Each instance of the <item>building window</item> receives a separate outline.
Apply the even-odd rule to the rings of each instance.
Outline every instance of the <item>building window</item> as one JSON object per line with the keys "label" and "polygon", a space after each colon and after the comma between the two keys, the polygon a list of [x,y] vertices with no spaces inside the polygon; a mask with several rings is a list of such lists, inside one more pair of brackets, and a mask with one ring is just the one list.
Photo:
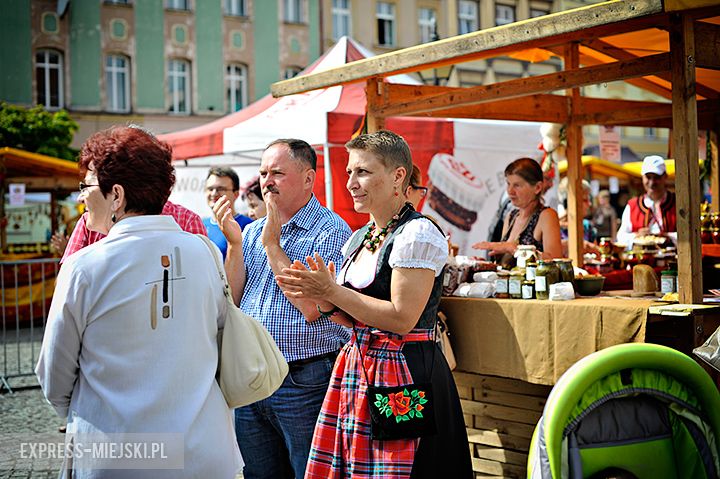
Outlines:
{"label": "building window", "polygon": [[651,127],[647,127],[649,128],[645,128],[644,135],[646,138],[651,139],[655,139],[658,137],[657,130],[658,129]]}
{"label": "building window", "polygon": [[59,33],[59,20],[57,14],[53,12],[42,12],[41,32],[49,34],[55,34]]}
{"label": "building window", "polygon": [[473,32],[478,30],[478,2],[471,0],[460,0],[458,10],[458,19],[459,23],[458,28],[459,34],[463,34]]}
{"label": "building window", "polygon": [[247,16],[246,4],[245,0],[225,0],[225,14],[232,16]]}
{"label": "building window", "polygon": [[166,9],[179,10],[190,10],[190,0],[166,0]]}
{"label": "building window", "polygon": [[42,50],[35,53],[36,66],[35,64],[36,73],[37,103],[49,110],[64,108],[63,76],[63,58],[61,53],[50,50]]}
{"label": "building window", "polygon": [[496,25],[503,25],[515,22],[516,18],[515,13],[515,7],[512,6],[496,4],[495,13],[496,11]]}
{"label": "building window", "polygon": [[293,23],[303,23],[303,0],[284,0],[284,17],[286,22]]}
{"label": "building window", "polygon": [[378,46],[391,47],[395,45],[395,5],[387,2],[377,2],[376,12],[377,24]]}
{"label": "building window", "polygon": [[426,8],[419,8],[419,21],[420,39],[420,43],[428,43],[437,40],[436,35],[436,17],[435,10]]}
{"label": "building window", "polygon": [[233,65],[228,65],[226,69],[226,79],[227,97],[229,112],[233,112],[238,111],[247,105],[247,66],[240,64],[235,64]]}
{"label": "building window", "polygon": [[130,89],[129,84],[129,60],[125,57],[121,56],[111,55],[106,58],[105,70],[106,94],[107,110],[113,112],[129,112],[130,108],[129,93]]}
{"label": "building window", "polygon": [[168,63],[168,82],[169,112],[176,114],[190,114],[190,66],[189,62],[182,60],[170,60]]}
{"label": "building window", "polygon": [[351,36],[351,13],[350,0],[333,0],[332,9],[333,33],[333,39],[337,41],[343,36]]}
{"label": "building window", "polygon": [[283,79],[289,79],[294,77],[300,73],[303,69],[300,67],[295,66],[291,66],[284,69],[283,74]]}
{"label": "building window", "polygon": [[549,9],[541,9],[533,8],[531,9],[530,10],[530,18],[535,18],[539,17],[544,16],[550,13]]}
{"label": "building window", "polygon": [[104,3],[109,4],[127,5],[131,3],[130,2],[129,0],[104,0]]}

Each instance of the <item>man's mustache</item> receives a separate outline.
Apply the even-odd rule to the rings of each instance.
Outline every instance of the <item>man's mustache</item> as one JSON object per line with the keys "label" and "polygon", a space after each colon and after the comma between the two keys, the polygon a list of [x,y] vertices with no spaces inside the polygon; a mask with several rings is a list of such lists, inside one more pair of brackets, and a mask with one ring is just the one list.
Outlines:
{"label": "man's mustache", "polygon": [[274,185],[267,185],[264,190],[264,194],[271,193],[280,193]]}

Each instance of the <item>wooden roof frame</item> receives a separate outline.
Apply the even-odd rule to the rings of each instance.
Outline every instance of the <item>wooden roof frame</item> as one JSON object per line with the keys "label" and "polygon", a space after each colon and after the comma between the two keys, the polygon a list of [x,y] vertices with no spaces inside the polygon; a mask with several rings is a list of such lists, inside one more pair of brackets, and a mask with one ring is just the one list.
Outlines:
{"label": "wooden roof frame", "polygon": [[[368,130],[382,129],[385,117],[406,115],[463,118],[480,118],[563,123],[566,127],[568,168],[570,255],[578,265],[582,263],[582,219],[578,214],[580,206],[574,193],[582,191],[581,131],[582,125],[599,124],[664,127],[683,126],[672,130],[673,155],[676,160],[676,182],[678,221],[678,251],[680,298],[683,303],[702,301],[701,253],[699,227],[700,194],[697,135],[698,127],[720,132],[720,98],[715,75],[720,68],[720,25],[701,20],[720,16],[720,5],[668,12],[664,10],[662,0],[615,0],[483,30],[356,61],[340,67],[275,83],[271,88],[273,96],[284,96],[332,86],[365,81],[367,86]],[[398,85],[385,82],[384,77],[516,53],[539,47],[562,57],[564,66],[559,72],[466,88]],[[580,87],[622,80],[662,96],[663,102],[597,99],[580,96]],[[605,38],[649,29],[667,32],[669,50],[642,57],[609,43]],[[707,85],[697,81],[697,68],[712,75],[713,82]],[[711,189],[719,196],[720,180],[715,173]],[[713,148],[713,171],[718,172],[717,148]],[[716,209],[720,203],[714,198]]]}

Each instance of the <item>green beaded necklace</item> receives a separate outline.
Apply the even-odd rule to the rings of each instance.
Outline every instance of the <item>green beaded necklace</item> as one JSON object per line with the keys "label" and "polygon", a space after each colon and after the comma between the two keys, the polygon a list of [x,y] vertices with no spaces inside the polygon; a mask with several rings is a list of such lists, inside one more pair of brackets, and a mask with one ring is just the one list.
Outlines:
{"label": "green beaded necklace", "polygon": [[405,203],[402,209],[389,220],[385,227],[382,228],[376,235],[372,234],[376,231],[376,226],[374,222],[371,223],[369,228],[364,237],[363,243],[366,249],[373,253],[378,249],[379,245],[384,239],[389,231],[397,224],[400,218],[408,208],[412,208],[412,203]]}

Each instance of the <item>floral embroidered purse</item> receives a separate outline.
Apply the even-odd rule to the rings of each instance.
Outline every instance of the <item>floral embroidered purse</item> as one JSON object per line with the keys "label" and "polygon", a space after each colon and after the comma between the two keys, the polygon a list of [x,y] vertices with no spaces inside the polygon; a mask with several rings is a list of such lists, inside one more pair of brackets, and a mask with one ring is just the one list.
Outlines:
{"label": "floral embroidered purse", "polygon": [[[353,323],[353,329],[364,375],[368,385],[367,396],[371,422],[371,439],[376,440],[413,439],[435,434],[437,430],[435,419],[435,404],[433,398],[431,382],[416,383],[394,386],[370,386],[362,354],[357,341],[357,331]],[[435,346],[434,343],[430,373],[427,378],[432,378],[432,368],[435,358]]]}
{"label": "floral embroidered purse", "polygon": [[432,390],[432,386],[430,382],[421,384],[413,384],[389,387],[368,386],[368,399],[371,417],[371,436],[373,440],[410,439],[436,434],[436,428]]}

